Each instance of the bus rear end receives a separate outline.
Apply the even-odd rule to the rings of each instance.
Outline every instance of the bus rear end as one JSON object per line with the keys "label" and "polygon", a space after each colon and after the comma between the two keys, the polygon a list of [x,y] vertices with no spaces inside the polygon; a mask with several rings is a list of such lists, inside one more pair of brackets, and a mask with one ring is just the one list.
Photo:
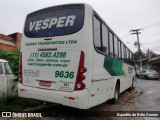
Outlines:
{"label": "bus rear end", "polygon": [[31,98],[62,104],[68,106],[84,109],[88,109],[88,104],[89,94],[86,83],[86,74],[88,71],[86,65],[86,54],[84,49],[83,40],[84,29],[85,7],[83,4],[78,4],[74,5],[69,5],[57,6],[44,9],[34,12],[28,15],[26,19],[24,30],[24,34],[22,38],[21,48],[20,67],[19,66],[20,77],[18,87],[18,94],[20,97]]}

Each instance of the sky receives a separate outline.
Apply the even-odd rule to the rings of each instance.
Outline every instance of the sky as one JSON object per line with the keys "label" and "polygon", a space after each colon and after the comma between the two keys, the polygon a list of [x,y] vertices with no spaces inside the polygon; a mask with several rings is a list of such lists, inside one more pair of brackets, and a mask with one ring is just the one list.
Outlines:
{"label": "sky", "polygon": [[1,0],[0,5],[0,33],[7,35],[17,32],[23,32],[23,30],[25,18],[27,14],[37,10],[40,9],[47,7],[52,6],[69,3],[86,3],[90,4],[101,17],[107,24],[132,51],[134,52],[138,50],[137,46],[134,46],[134,44],[137,40],[137,39],[136,35],[132,35],[130,34],[130,30],[135,29],[141,29],[141,34],[139,34],[139,38],[141,45],[141,49],[144,53],[145,52],[149,49],[159,54],[160,54],[160,0]]}

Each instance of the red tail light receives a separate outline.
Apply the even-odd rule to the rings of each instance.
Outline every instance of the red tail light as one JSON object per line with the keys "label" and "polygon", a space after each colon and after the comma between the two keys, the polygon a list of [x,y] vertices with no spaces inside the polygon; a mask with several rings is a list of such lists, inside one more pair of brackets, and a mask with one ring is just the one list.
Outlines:
{"label": "red tail light", "polygon": [[84,62],[85,56],[83,51],[81,51],[80,59],[79,64],[77,76],[75,84],[75,86],[74,90],[76,91],[85,89],[86,85],[83,83],[83,79],[84,81],[86,77],[82,74],[84,73],[88,70],[84,67]]}
{"label": "red tail light", "polygon": [[84,67],[83,67],[79,69],[80,73],[84,73],[88,70]]}
{"label": "red tail light", "polygon": [[19,82],[22,83],[23,83],[22,76],[22,51],[20,54],[19,67]]}
{"label": "red tail light", "polygon": [[83,81],[85,78],[85,76],[83,75],[79,75],[78,78],[78,80]]}

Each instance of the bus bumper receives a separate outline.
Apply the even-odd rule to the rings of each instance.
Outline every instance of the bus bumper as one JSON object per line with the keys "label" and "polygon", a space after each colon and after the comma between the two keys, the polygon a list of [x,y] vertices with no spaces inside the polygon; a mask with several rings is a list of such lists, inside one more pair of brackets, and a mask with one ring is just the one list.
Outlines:
{"label": "bus bumper", "polygon": [[45,101],[61,104],[63,105],[72,107],[82,109],[87,109],[89,108],[88,104],[89,96],[89,91],[86,89],[85,89],[82,91],[65,92],[61,91],[57,91],[44,89],[36,88],[32,87],[24,86],[20,83],[18,83],[18,96],[26,98],[31,98]]}

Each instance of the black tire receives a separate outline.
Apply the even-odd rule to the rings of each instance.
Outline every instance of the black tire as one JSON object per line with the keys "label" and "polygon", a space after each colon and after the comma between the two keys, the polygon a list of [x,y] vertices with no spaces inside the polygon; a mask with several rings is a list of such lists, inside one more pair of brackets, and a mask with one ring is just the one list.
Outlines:
{"label": "black tire", "polygon": [[139,75],[137,75],[137,78],[139,78]]}
{"label": "black tire", "polygon": [[131,88],[133,89],[135,86],[135,81],[133,77],[132,82]]}
{"label": "black tire", "polygon": [[116,83],[114,95],[114,99],[113,97],[112,102],[113,104],[117,103],[119,96],[119,85]]}
{"label": "black tire", "polygon": [[145,75],[145,79],[148,79],[148,77],[149,76]]}

